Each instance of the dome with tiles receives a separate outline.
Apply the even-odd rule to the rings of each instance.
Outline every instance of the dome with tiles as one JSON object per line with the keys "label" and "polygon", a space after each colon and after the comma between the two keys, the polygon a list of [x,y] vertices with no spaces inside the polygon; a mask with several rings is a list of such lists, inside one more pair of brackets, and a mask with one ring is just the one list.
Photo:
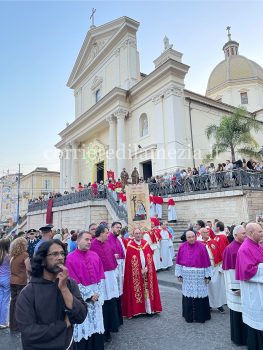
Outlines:
{"label": "dome with tiles", "polygon": [[207,88],[207,95],[208,95],[217,89],[223,87],[224,84],[230,83],[232,84],[237,83],[239,84],[243,82],[251,81],[258,81],[260,80],[263,84],[263,71],[262,67],[255,62],[239,54],[238,50],[239,44],[238,42],[231,40],[231,33],[228,34],[229,39],[223,48],[225,55],[225,59],[218,64],[213,70],[209,78]]}

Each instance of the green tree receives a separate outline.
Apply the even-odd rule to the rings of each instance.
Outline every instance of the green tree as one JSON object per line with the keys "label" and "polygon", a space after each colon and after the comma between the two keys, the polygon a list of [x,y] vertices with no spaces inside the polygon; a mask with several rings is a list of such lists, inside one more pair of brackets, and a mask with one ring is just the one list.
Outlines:
{"label": "green tree", "polygon": [[209,139],[214,138],[215,142],[212,148],[211,154],[206,155],[206,160],[212,160],[218,155],[225,152],[230,152],[233,163],[236,159],[236,153],[246,156],[257,159],[260,157],[258,152],[259,148],[258,144],[251,134],[251,131],[258,132],[262,129],[262,123],[252,118],[247,116],[247,112],[245,108],[241,107],[237,107],[231,115],[224,115],[221,120],[219,125],[213,124],[209,125],[206,129],[205,132],[208,138]]}

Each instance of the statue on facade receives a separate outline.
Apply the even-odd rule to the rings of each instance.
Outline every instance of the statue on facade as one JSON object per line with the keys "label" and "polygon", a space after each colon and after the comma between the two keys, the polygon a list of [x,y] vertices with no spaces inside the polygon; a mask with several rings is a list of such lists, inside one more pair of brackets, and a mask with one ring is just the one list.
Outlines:
{"label": "statue on facade", "polygon": [[138,184],[139,182],[139,173],[136,167],[135,167],[133,171],[132,172],[131,176],[132,180],[132,184]]}
{"label": "statue on facade", "polygon": [[128,174],[125,168],[124,167],[120,175],[121,179],[122,189],[124,190],[126,185],[128,184],[129,175]]}
{"label": "statue on facade", "polygon": [[164,51],[165,51],[173,47],[172,43],[170,46],[169,40],[167,36],[165,36],[163,40],[164,44]]}

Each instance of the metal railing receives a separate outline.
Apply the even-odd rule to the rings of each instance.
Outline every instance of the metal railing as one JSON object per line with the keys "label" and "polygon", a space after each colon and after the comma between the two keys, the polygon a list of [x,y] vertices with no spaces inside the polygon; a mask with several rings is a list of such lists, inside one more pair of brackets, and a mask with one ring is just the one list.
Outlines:
{"label": "metal railing", "polygon": [[[164,197],[170,195],[187,195],[197,193],[210,192],[214,192],[240,188],[247,189],[259,190],[263,191],[263,172],[253,172],[241,170],[234,170],[227,172],[221,172],[192,176],[174,181],[165,181],[161,183],[149,183],[149,192],[155,195],[159,195]],[[117,216],[127,222],[127,211],[124,206],[120,206],[117,201],[117,193],[116,198],[108,188],[103,191],[95,191],[92,189],[85,189],[79,192],[72,193],[53,198],[53,207],[57,207],[81,202],[90,200],[92,201],[96,200],[107,199]],[[48,200],[29,204],[28,208],[28,212],[30,212],[47,209]]]}
{"label": "metal railing", "polygon": [[[79,192],[67,194],[59,197],[53,198],[53,207],[57,207],[81,202],[90,200],[91,201],[107,199],[118,218],[127,222],[128,217],[127,215],[127,211],[124,206],[120,206],[117,201],[116,202],[117,197],[115,198],[112,192],[108,188],[103,191],[95,191],[95,192],[91,189],[83,190]],[[28,212],[30,212],[47,209],[48,199],[43,201],[29,204],[28,208]]]}
{"label": "metal railing", "polygon": [[211,192],[222,191],[232,189],[239,189],[237,188],[259,190],[263,191],[263,172],[256,172],[240,170],[233,170],[226,172],[218,172],[200,175],[188,176],[175,181],[164,180],[164,182],[160,183],[149,183],[149,192],[155,195],[165,196],[172,195],[188,195],[194,192],[200,193],[201,192]]}
{"label": "metal railing", "polygon": [[114,197],[112,191],[107,188],[106,191],[107,199],[110,204],[112,208],[115,212],[117,216],[120,220],[125,220],[123,221],[128,222],[128,216],[127,211],[123,205],[120,206]]}
{"label": "metal railing", "polygon": [[[97,200],[101,200],[106,198],[106,191],[95,191],[92,189],[86,189],[79,192],[71,193],[57,197],[53,198],[53,207],[57,207],[81,202],[90,200],[92,201]],[[43,210],[47,209],[48,200],[38,202],[30,203],[28,207],[28,212]]]}

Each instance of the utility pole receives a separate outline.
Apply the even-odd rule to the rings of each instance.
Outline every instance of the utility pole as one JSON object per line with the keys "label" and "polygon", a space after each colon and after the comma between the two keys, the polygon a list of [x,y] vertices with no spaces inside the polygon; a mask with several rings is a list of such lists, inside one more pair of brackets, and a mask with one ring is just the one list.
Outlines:
{"label": "utility pole", "polygon": [[17,224],[19,223],[19,219],[20,205],[20,164],[19,162],[18,178],[18,186],[17,201]]}

